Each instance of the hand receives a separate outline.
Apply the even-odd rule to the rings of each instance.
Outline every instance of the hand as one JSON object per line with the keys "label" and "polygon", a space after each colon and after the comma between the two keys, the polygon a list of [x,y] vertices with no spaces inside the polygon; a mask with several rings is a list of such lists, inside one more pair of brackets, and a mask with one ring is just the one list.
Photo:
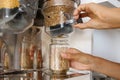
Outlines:
{"label": "hand", "polygon": [[90,60],[92,59],[90,59],[92,56],[88,54],[84,54],[84,53],[76,49],[72,48],[68,49],[65,53],[61,53],[61,56],[64,58],[69,60],[70,62],[71,67],[76,69],[83,70],[91,70],[92,64],[93,64]]}
{"label": "hand", "polygon": [[[87,4],[82,4],[75,10],[73,14],[75,19],[86,17],[89,17],[90,19],[88,22],[84,23],[80,23],[75,25],[75,27],[82,29],[88,28],[101,29],[106,29],[115,28],[119,28],[120,26],[120,18],[119,16],[120,12],[120,8],[110,8],[96,4],[97,3],[89,3]],[[84,13],[81,13],[82,12]]]}

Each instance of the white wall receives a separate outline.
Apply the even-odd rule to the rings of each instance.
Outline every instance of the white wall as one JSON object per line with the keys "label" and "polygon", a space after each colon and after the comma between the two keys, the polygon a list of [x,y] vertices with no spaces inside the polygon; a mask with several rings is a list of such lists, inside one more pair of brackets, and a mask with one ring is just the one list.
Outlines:
{"label": "white wall", "polygon": [[92,50],[92,34],[93,30],[87,29],[86,30],[74,29],[74,31],[71,35],[69,39],[69,43],[71,47],[78,49],[87,53],[91,54]]}
{"label": "white wall", "polygon": [[115,29],[117,30],[96,30],[94,31],[93,44],[93,54],[97,56],[99,56],[112,61],[119,62],[120,62],[120,29]]}

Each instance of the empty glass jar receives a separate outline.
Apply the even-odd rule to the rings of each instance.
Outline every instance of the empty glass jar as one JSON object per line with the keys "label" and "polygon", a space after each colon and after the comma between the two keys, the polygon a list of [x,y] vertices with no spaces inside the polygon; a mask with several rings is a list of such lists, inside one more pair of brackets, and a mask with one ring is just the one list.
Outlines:
{"label": "empty glass jar", "polygon": [[65,59],[61,57],[60,53],[61,55],[61,53],[66,51],[66,48],[67,50],[69,46],[67,38],[66,37],[62,38],[64,37],[60,38],[54,38],[51,40],[50,49],[50,71],[51,69],[52,73],[57,74],[66,74],[66,73],[69,69],[69,64],[68,60]]}
{"label": "empty glass jar", "polygon": [[73,16],[73,12],[76,7],[76,4],[77,6],[80,2],[80,0],[45,0],[42,11],[44,16],[45,29],[46,33],[47,33],[51,36],[54,37],[68,34],[72,32],[73,31],[72,24],[73,23],[66,23],[66,21],[73,19],[72,14]]}

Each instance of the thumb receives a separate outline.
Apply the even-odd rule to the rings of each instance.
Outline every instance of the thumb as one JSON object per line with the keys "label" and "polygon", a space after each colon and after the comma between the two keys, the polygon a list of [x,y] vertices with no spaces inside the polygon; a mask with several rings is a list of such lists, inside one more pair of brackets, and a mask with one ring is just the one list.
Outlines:
{"label": "thumb", "polygon": [[88,25],[85,23],[78,23],[80,24],[75,24],[74,27],[77,28],[84,29],[88,28]]}
{"label": "thumb", "polygon": [[70,53],[61,53],[61,56],[66,59],[73,61],[76,61],[84,64],[88,64],[92,62],[90,61],[89,60],[91,56],[87,54],[83,54],[77,53],[76,54]]}

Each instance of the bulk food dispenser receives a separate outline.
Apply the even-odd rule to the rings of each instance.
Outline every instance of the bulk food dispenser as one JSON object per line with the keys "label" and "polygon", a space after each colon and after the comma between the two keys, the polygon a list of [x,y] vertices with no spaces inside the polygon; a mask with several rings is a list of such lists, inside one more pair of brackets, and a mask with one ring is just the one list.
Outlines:
{"label": "bulk food dispenser", "polygon": [[44,21],[45,31],[51,38],[51,44],[49,45],[50,51],[49,55],[50,55],[49,59],[50,63],[49,61],[49,67],[52,73],[57,74],[66,74],[66,73],[69,69],[69,62],[61,57],[60,53],[65,52],[68,47],[69,47],[68,38],[70,37],[70,33],[74,32],[72,27],[75,22],[75,20],[73,18],[73,12],[76,7],[80,4],[80,0],[44,0],[43,9],[42,7],[42,12],[44,16]]}
{"label": "bulk food dispenser", "polygon": [[[1,49],[0,47],[1,52],[0,55],[0,59],[3,61],[0,61],[0,67],[8,70],[5,71],[13,71],[20,70],[20,66],[21,60],[19,60],[21,56],[20,52],[24,52],[23,47],[21,51],[20,47],[21,49],[21,43],[24,43],[22,44],[23,46],[26,44],[24,44],[26,40],[24,39],[23,41],[22,37],[25,35],[23,35],[26,31],[28,32],[29,30],[27,29],[31,28],[34,22],[34,18],[35,18],[38,7],[38,0],[30,0],[32,1],[26,0],[1,0],[0,7],[0,39],[2,42]],[[37,36],[37,33],[41,31],[37,31],[35,35]],[[33,28],[32,27],[31,34],[33,30]]]}
{"label": "bulk food dispenser", "polygon": [[54,37],[68,34],[72,32],[73,31],[72,24],[73,23],[70,23],[66,22],[72,19],[73,19],[73,12],[75,8],[75,6],[76,6],[81,2],[78,0],[45,0],[42,11],[43,11],[45,25],[45,29],[46,33],[47,33],[51,36]]}

